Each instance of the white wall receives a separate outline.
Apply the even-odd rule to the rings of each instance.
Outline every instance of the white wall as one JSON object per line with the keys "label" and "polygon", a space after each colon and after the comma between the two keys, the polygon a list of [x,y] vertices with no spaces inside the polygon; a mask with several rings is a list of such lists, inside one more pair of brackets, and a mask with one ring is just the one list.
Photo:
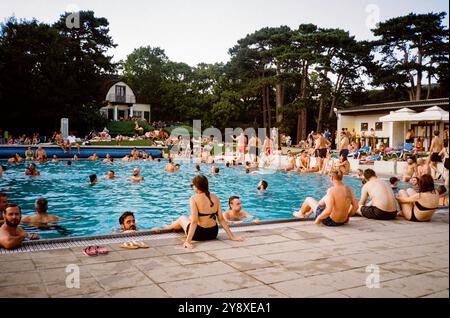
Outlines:
{"label": "white wall", "polygon": [[116,86],[125,86],[126,88],[126,96],[125,96],[127,104],[128,103],[135,103],[136,101],[135,95],[130,86],[129,86],[125,83],[121,81],[121,82],[116,83],[112,86],[110,88],[108,91],[106,97],[105,95],[105,100],[111,101],[115,101],[114,99]]}

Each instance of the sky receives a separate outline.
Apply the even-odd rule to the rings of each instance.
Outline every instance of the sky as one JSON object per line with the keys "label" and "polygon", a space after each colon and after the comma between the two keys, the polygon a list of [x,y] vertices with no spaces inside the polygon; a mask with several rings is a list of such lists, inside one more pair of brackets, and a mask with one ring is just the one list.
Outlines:
{"label": "sky", "polygon": [[76,10],[93,10],[96,16],[107,18],[110,24],[110,35],[118,46],[108,52],[115,62],[123,59],[135,49],[141,46],[161,47],[171,61],[182,62],[194,66],[201,62],[208,63],[225,62],[229,60],[228,49],[234,46],[238,40],[263,27],[277,27],[283,24],[296,29],[301,23],[312,23],[322,27],[340,28],[348,31],[359,40],[369,40],[374,38],[370,30],[376,22],[411,13],[446,12],[445,25],[449,25],[449,5],[447,0],[280,0],[158,0],[111,0],[107,1],[93,0],[45,0],[41,1],[29,0],[0,0],[0,23],[10,16],[27,19],[35,18],[40,22],[52,23],[59,19],[60,15],[65,11],[72,12]]}

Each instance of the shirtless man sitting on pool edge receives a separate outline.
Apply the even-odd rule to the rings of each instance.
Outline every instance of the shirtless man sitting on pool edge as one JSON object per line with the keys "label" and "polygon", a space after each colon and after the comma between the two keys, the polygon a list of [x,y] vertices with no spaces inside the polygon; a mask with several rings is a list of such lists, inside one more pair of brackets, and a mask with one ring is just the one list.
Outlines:
{"label": "shirtless man sitting on pool edge", "polygon": [[342,182],[343,176],[342,170],[333,169],[328,175],[334,187],[329,188],[325,197],[318,202],[311,198],[307,198],[303,204],[300,211],[294,213],[294,216],[302,218],[307,214],[315,213],[315,224],[323,224],[329,226],[341,226],[348,222],[350,216],[354,214],[358,207],[358,203],[354,194],[351,188],[347,186]]}

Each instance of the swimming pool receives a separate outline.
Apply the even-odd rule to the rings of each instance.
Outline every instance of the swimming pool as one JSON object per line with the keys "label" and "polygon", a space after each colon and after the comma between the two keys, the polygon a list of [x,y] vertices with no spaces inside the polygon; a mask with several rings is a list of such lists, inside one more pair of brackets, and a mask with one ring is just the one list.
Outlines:
{"label": "swimming pool", "polygon": [[[43,238],[67,237],[110,234],[114,228],[119,229],[118,217],[125,211],[134,211],[139,229],[150,229],[172,221],[182,214],[189,214],[189,199],[193,192],[190,186],[192,178],[197,174],[194,169],[195,163],[181,162],[181,170],[171,174],[162,170],[166,162],[148,161],[129,162],[117,161],[112,165],[101,162],[81,161],[73,162],[71,167],[66,166],[66,160],[56,163],[48,162],[44,164],[38,164],[37,168],[41,173],[41,177],[29,177],[24,175],[25,165],[9,165],[8,169],[0,179],[0,192],[8,193],[8,201],[18,203],[22,209],[22,215],[34,215],[34,203],[37,198],[44,197],[49,201],[49,213],[68,219],[49,229],[38,230],[29,226],[23,226],[25,230],[39,234]],[[315,174],[300,175],[296,173],[279,172],[261,175],[246,175],[242,166],[228,168],[220,165],[220,175],[211,175],[210,166],[200,164],[202,173],[206,175],[210,184],[210,190],[218,195],[221,200],[223,212],[227,209],[228,197],[235,194],[241,197],[244,210],[263,220],[268,220],[292,218],[292,212],[299,209],[304,199],[309,196],[320,199],[331,185],[328,177]],[[133,167],[139,167],[146,181],[139,183],[126,182],[126,177],[131,176]],[[359,201],[361,180],[346,176],[344,182],[353,188],[356,196]],[[255,185],[263,179],[269,182],[268,190],[263,195],[259,195]],[[99,183],[94,186],[88,186],[88,176],[94,173],[98,175]],[[109,180],[102,178],[110,170],[114,170],[119,179]],[[73,217],[82,217],[76,221]]]}

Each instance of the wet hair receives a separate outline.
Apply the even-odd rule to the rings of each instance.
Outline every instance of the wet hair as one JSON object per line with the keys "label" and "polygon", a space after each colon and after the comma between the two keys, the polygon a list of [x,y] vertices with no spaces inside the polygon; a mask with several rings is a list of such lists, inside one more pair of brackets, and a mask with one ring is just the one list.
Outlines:
{"label": "wet hair", "polygon": [[172,159],[170,157],[168,160],[169,163],[172,163]]}
{"label": "wet hair", "polygon": [[159,158],[158,157],[157,162],[161,162],[161,159]]}
{"label": "wet hair", "polygon": [[250,173],[250,169],[247,168],[245,171],[247,175],[248,174]]}
{"label": "wet hair", "polygon": [[95,174],[93,174],[89,176],[90,181],[91,183],[97,180],[97,175]]}
{"label": "wet hair", "polygon": [[6,209],[10,208],[14,208],[17,207],[21,213],[21,209],[19,205],[15,203],[9,203],[6,208],[3,212],[6,214]]}
{"label": "wet hair", "polygon": [[240,198],[239,196],[230,196],[228,202],[229,207],[231,208],[231,204],[233,200],[237,199],[241,199]]}
{"label": "wet hair", "polygon": [[134,218],[134,216],[133,212],[127,211],[125,212],[120,216],[119,220],[119,224],[121,225],[123,224],[126,217],[131,216]]}
{"label": "wet hair", "polygon": [[268,182],[264,180],[261,181],[261,185],[265,191],[266,188],[267,190],[268,184]]}
{"label": "wet hair", "polygon": [[48,201],[44,198],[40,198],[36,200],[36,205],[38,212],[42,213],[46,213],[48,209]]}
{"label": "wet hair", "polygon": [[219,173],[219,168],[218,167],[214,167],[214,173]]}
{"label": "wet hair", "polygon": [[439,136],[440,132],[437,130],[434,131],[434,136]]}
{"label": "wet hair", "polygon": [[[446,187],[442,185],[440,185],[436,188],[436,192],[437,191],[439,195],[445,194],[447,191]],[[1,197],[1,193],[0,195]]]}
{"label": "wet hair", "polygon": [[180,164],[176,163],[178,164],[175,164],[176,167],[180,167]]}
{"label": "wet hair", "polygon": [[34,163],[30,163],[29,167],[31,167],[32,165],[32,167],[36,168],[36,164]]}
{"label": "wet hair", "polygon": [[211,204],[209,205],[213,208],[214,204],[210,196],[208,179],[203,175],[201,174],[197,176],[195,176],[192,180],[192,184],[200,191],[205,193],[205,194],[208,198]]}
{"label": "wet hair", "polygon": [[226,164],[226,167],[230,167],[230,163],[228,161]]}
{"label": "wet hair", "polygon": [[111,172],[114,176],[115,172],[113,170],[109,170],[109,172]]}
{"label": "wet hair", "polygon": [[423,174],[418,180],[419,193],[422,192],[431,192],[435,190],[433,178],[428,174]]}
{"label": "wet hair", "polygon": [[69,166],[73,165],[72,164],[72,163],[69,159],[67,162],[68,167]]}
{"label": "wet hair", "polygon": [[7,194],[3,192],[0,192],[0,198],[3,197],[7,197]]}
{"label": "wet hair", "polygon": [[196,171],[200,171],[201,170],[199,165],[197,164],[195,167]]}
{"label": "wet hair", "polygon": [[390,183],[390,184],[394,185],[395,183],[399,181],[400,180],[396,177],[392,177],[389,179]]}
{"label": "wet hair", "polygon": [[363,174],[365,179],[368,180],[373,177],[376,177],[376,174],[374,170],[372,169],[366,169]]}
{"label": "wet hair", "polygon": [[330,176],[334,179],[339,180],[337,181],[342,181],[343,177],[343,174],[341,170],[337,169],[333,169],[329,172],[329,176]]}

